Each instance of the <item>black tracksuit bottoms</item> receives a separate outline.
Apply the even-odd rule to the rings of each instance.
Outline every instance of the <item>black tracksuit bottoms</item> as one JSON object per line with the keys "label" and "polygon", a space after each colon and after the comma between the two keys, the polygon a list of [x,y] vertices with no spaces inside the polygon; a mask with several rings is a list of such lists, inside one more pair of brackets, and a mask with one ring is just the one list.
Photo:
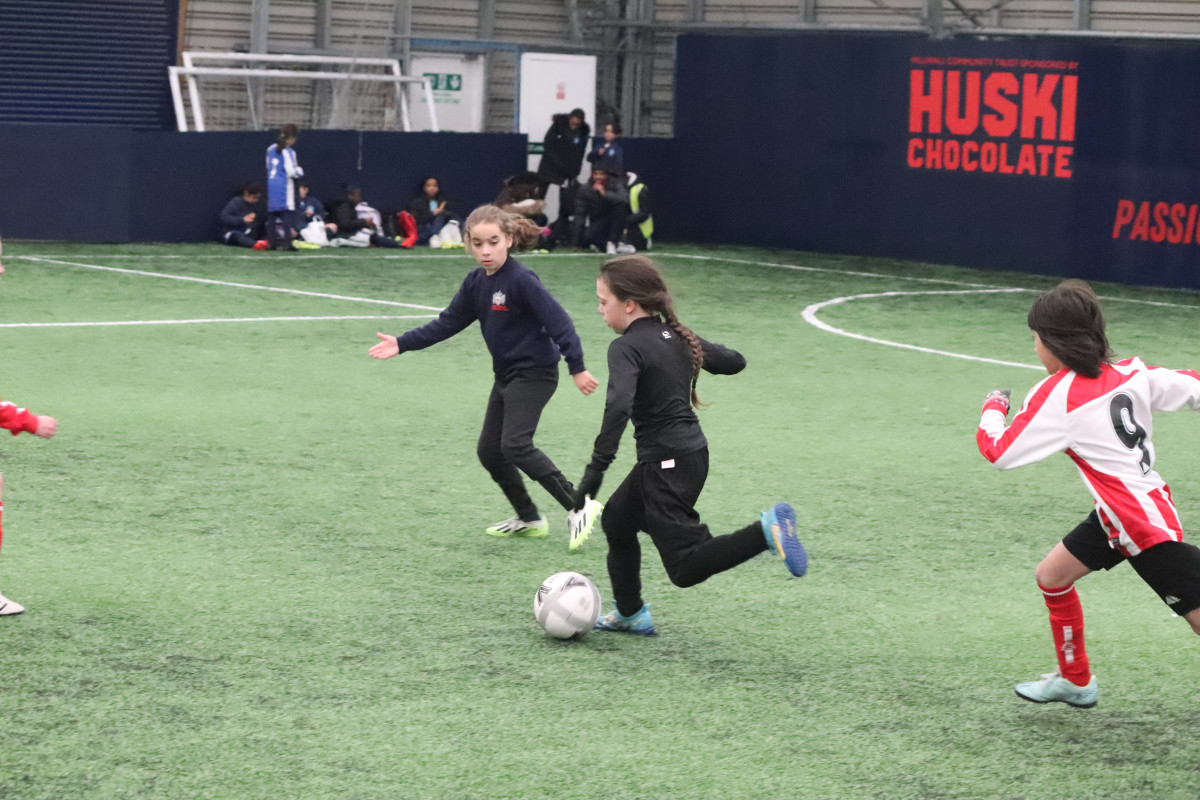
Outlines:
{"label": "black tracksuit bottoms", "polygon": [[664,461],[647,462],[639,461],[607,501],[601,521],[609,546],[607,563],[617,609],[622,615],[631,616],[642,608],[640,569],[641,554],[638,534],[643,531],[648,534],[658,551],[669,578],[676,586],[687,587],[698,584],[715,574],[729,569],[765,551],[768,547],[759,520],[733,533],[714,537],[700,519],[694,507],[707,478],[709,455],[705,449]]}
{"label": "black tracksuit bottoms", "polygon": [[521,473],[542,485],[567,511],[571,509],[573,487],[548,456],[535,446],[533,439],[543,410],[555,392],[558,384],[559,372],[557,366],[552,368],[518,370],[503,377],[497,376],[490,395],[477,447],[479,460],[502,490],[521,519],[534,522],[539,516],[538,509],[526,490]]}

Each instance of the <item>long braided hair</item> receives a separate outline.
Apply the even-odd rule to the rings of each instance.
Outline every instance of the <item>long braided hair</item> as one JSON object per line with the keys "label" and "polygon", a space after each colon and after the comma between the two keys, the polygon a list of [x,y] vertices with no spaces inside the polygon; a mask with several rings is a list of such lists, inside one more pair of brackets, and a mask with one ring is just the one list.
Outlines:
{"label": "long braided hair", "polygon": [[611,258],[602,264],[600,272],[613,296],[621,302],[634,301],[651,315],[658,318],[674,330],[689,345],[692,365],[691,394],[690,399],[693,407],[702,408],[707,406],[699,399],[696,388],[699,373],[704,361],[704,354],[698,337],[679,321],[674,309],[672,297],[661,274],[652,260],[646,256],[636,254]]}

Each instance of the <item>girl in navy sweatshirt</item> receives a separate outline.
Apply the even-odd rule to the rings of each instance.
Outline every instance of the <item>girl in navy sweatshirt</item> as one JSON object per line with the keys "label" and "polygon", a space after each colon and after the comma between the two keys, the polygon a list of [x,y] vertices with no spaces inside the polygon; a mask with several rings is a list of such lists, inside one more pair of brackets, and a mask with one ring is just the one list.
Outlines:
{"label": "girl in navy sweatshirt", "polygon": [[[435,320],[398,336],[377,333],[380,341],[369,350],[369,356],[384,359],[412,350],[421,350],[455,335],[477,320],[493,361],[494,381],[477,447],[477,456],[513,506],[515,516],[484,529],[491,536],[545,537],[549,526],[525,488],[521,472],[540,484],[567,512],[573,508],[573,485],[532,440],[542,411],[557,388],[559,358],[564,358],[577,388],[586,396],[592,393],[599,383],[585,368],[581,344],[570,317],[539,280],[537,275],[509,255],[509,251],[534,248],[541,230],[529,220],[489,204],[472,211],[465,224],[465,245],[480,267],[469,273],[449,305]],[[581,545],[589,530],[571,539],[571,550]]]}

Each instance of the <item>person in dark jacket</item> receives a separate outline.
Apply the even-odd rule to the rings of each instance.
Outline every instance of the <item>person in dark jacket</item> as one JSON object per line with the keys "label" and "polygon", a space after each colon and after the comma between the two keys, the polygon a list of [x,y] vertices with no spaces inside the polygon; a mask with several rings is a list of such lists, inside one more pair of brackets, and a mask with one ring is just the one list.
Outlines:
{"label": "person in dark jacket", "polygon": [[568,114],[557,114],[552,117],[552,123],[543,140],[544,151],[537,172],[544,196],[549,185],[559,186],[558,217],[551,226],[554,238],[565,241],[569,236],[571,220],[580,184],[578,178],[580,174],[590,138],[590,127],[585,120],[585,112],[577,107]]}
{"label": "person in dark jacket", "polygon": [[536,174],[544,186],[555,185],[563,186],[568,182],[576,182],[581,169],[590,135],[590,127],[585,120],[585,114],[582,109],[576,108],[568,114],[557,114],[552,116],[552,124],[545,135],[543,142],[544,148],[543,156]]}
{"label": "person in dark jacket", "polygon": [[601,169],[613,175],[623,179],[625,174],[623,147],[619,140],[621,133],[620,123],[613,122],[605,125],[602,137],[598,139],[592,152],[588,154],[587,159],[592,165],[593,169]]}
{"label": "person in dark jacket", "polygon": [[[398,336],[376,333],[380,341],[368,350],[371,357],[385,359],[410,351],[424,349],[449,338],[477,322],[491,356],[494,378],[477,447],[478,458],[514,508],[514,516],[484,529],[491,536],[540,538],[547,535],[549,524],[527,492],[521,473],[538,482],[565,510],[571,510],[573,485],[533,440],[542,412],[558,386],[560,360],[565,360],[577,389],[588,396],[599,384],[585,368],[582,346],[571,318],[536,275],[510,254],[514,250],[527,250],[536,245],[540,232],[530,220],[488,204],[472,211],[465,223],[466,247],[479,266],[468,274],[447,308],[434,320]],[[569,546],[573,551],[586,537],[572,537]]]}
{"label": "person in dark jacket", "polygon": [[[441,247],[442,241],[441,233],[450,222],[461,226],[461,218],[448,209],[448,200],[441,190],[439,179],[433,176],[427,176],[422,182],[421,193],[410,201],[406,210],[414,220],[417,238],[415,244],[430,244]],[[452,231],[446,242],[448,246],[461,242],[461,232],[456,237]]]}
{"label": "person in dark jacket", "polygon": [[261,195],[262,187],[256,183],[251,183],[245,187],[241,193],[231,198],[220,213],[219,217],[222,228],[220,240],[229,245],[257,249],[267,249],[268,245],[263,235]]}
{"label": "person in dark jacket", "polygon": [[504,210],[528,218],[541,228],[547,226],[547,216],[543,213],[545,205],[543,186],[539,182],[538,176],[534,172],[525,171],[506,178],[494,204]]}
{"label": "person in dark jacket", "polygon": [[300,218],[301,226],[314,220],[325,221],[327,214],[325,207],[321,201],[311,194],[311,189],[308,181],[302,180],[297,183],[298,195],[296,212]]}
{"label": "person in dark jacket", "polygon": [[591,247],[614,256],[623,233],[628,212],[628,195],[621,181],[603,170],[594,167],[589,183],[579,189],[573,219],[573,241],[576,247],[586,248]]}
{"label": "person in dark jacket", "polygon": [[400,248],[401,243],[392,238],[385,236],[376,226],[370,217],[359,213],[359,207],[364,205],[361,190],[357,185],[346,184],[343,196],[329,205],[327,221],[331,222],[337,226],[335,239],[331,239],[331,243],[339,243],[335,240],[343,240],[343,244],[350,240],[367,239],[366,243],[360,246],[373,246],[389,248]]}

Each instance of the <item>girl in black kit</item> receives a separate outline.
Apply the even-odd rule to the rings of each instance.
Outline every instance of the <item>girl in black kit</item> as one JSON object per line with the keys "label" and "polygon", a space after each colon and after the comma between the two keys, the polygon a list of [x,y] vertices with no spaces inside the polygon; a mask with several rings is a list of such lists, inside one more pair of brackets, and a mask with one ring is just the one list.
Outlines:
{"label": "girl in black kit", "polygon": [[666,284],[651,260],[638,254],[605,261],[596,285],[600,312],[606,324],[621,336],[611,342],[608,353],[609,379],[602,428],[595,441],[592,459],[575,493],[575,507],[580,509],[599,488],[605,471],[614,458],[627,421],[633,420],[638,462],[609,499],[600,520],[609,544],[607,563],[617,609],[596,622],[597,629],[654,636],[656,630],[641,596],[639,531],[646,531],[655,545],[672,582],[679,587],[693,586],[768,549],[780,556],[793,576],[806,573],[807,555],[795,532],[795,515],[791,506],[783,502],[762,513],[760,520],[730,534],[714,537],[693,508],[709,472],[707,443],[692,407],[701,407],[695,388],[700,368],[714,374],[736,374],[746,366],[741,353],[701,339],[678,321]]}
{"label": "girl in black kit", "polygon": [[[540,483],[568,512],[573,508],[573,487],[549,458],[532,443],[541,413],[557,388],[559,359],[564,357],[576,386],[586,396],[599,384],[585,368],[580,341],[569,316],[538,279],[537,275],[509,255],[509,249],[520,250],[535,246],[541,230],[532,222],[488,204],[472,211],[465,224],[465,244],[481,268],[471,271],[446,309],[436,319],[399,337],[378,333],[379,342],[368,351],[371,357],[385,359],[407,351],[422,349],[449,338],[478,320],[492,360],[495,378],[477,448],[478,457],[514,507],[516,515],[484,530],[493,536],[545,537],[549,525],[526,490],[521,473]],[[570,550],[579,546],[590,532],[571,522]]]}

